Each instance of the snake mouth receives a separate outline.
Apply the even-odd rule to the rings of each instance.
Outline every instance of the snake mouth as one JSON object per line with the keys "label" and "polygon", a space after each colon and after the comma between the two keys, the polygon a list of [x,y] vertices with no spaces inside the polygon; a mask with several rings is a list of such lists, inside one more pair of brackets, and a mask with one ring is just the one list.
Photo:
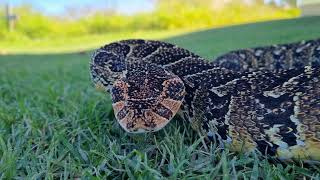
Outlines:
{"label": "snake mouth", "polygon": [[119,121],[119,123],[124,130],[130,133],[140,133],[151,132],[155,132],[163,128],[166,124],[170,122],[170,119],[165,118],[155,113],[152,110],[148,109],[142,111],[142,114],[135,114],[138,112],[130,111],[126,117]]}
{"label": "snake mouth", "polygon": [[178,111],[183,101],[179,101],[167,99],[158,100],[160,99],[153,99],[151,100],[146,100],[136,101],[138,100],[130,101],[123,101],[115,103],[113,105],[114,112],[117,120],[123,129],[131,133],[135,133],[154,132],[159,130],[166,126]]}
{"label": "snake mouth", "polygon": [[184,86],[181,90],[177,91],[170,91],[168,96],[167,89],[157,97],[151,98],[142,99],[138,98],[130,98],[125,94],[119,95],[119,98],[114,98],[113,105],[115,116],[117,120],[123,129],[131,133],[135,133],[154,132],[159,130],[166,126],[171,120],[179,110],[184,98],[185,92]]}

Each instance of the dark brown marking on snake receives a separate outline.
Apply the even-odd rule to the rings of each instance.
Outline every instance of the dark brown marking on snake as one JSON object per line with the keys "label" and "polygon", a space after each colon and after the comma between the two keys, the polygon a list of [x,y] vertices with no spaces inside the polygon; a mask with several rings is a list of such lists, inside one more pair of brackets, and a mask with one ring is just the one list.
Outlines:
{"label": "dark brown marking on snake", "polygon": [[219,57],[213,62],[209,62],[194,53],[165,42],[142,40],[126,40],[106,45],[94,53],[90,66],[91,76],[96,86],[103,86],[107,90],[112,88],[113,106],[118,122],[127,132],[153,132],[161,129],[170,121],[180,108],[185,119],[189,121],[194,129],[209,138],[227,146],[234,151],[259,151],[283,159],[299,159],[320,160],[320,87],[320,39],[308,41],[233,51]]}

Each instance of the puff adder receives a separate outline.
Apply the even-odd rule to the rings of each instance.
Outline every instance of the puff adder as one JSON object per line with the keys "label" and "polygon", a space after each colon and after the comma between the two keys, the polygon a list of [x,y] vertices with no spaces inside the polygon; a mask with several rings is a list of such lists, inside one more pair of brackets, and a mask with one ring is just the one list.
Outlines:
{"label": "puff adder", "polygon": [[214,141],[218,142],[234,151],[257,151],[283,159],[320,160],[320,97],[320,39],[288,44],[233,51],[219,57],[211,62],[187,50],[165,42],[146,40],[125,40],[109,44],[102,47],[93,54],[90,66],[92,79],[95,85],[111,93],[112,97],[114,113],[118,122],[126,131],[135,133],[156,131],[162,129],[177,113],[191,123],[192,128]]}

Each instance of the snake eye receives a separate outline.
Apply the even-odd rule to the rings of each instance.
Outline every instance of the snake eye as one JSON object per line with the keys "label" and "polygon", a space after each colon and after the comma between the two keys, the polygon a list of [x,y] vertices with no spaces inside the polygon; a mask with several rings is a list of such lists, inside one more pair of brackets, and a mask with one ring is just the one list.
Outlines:
{"label": "snake eye", "polygon": [[111,91],[115,115],[117,120],[124,129],[128,132],[138,133],[143,132],[153,132],[161,129],[170,121],[180,108],[185,94],[185,88],[182,80],[177,76],[169,72],[162,68],[152,64],[145,64],[138,63],[128,66],[126,75],[114,83]]}
{"label": "snake eye", "polygon": [[111,63],[111,68],[109,68],[115,72],[121,72],[125,70],[125,67],[123,63],[122,63],[115,62]]}
{"label": "snake eye", "polygon": [[114,81],[120,77],[125,69],[125,57],[127,53],[128,53],[130,49],[128,46],[119,44],[120,43],[112,43],[105,47],[99,49],[94,52],[91,59],[90,67],[91,77],[95,85],[98,89],[102,89],[108,91],[109,91]]}

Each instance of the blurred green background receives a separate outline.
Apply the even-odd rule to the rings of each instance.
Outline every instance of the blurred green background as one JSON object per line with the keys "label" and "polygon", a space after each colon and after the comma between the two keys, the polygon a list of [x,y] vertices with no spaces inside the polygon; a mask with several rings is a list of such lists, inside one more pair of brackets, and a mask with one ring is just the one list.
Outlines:
{"label": "blurred green background", "polygon": [[301,12],[296,6],[297,1],[269,0],[160,0],[124,0],[120,1],[112,0],[100,0],[90,1],[86,0],[56,1],[50,0],[46,1],[34,0],[8,0],[0,2],[0,50],[2,54],[6,53],[25,52],[49,52],[74,51],[95,48],[104,43],[119,39],[139,37],[140,38],[163,38],[201,29],[215,28],[224,26],[277,19],[297,18]]}

